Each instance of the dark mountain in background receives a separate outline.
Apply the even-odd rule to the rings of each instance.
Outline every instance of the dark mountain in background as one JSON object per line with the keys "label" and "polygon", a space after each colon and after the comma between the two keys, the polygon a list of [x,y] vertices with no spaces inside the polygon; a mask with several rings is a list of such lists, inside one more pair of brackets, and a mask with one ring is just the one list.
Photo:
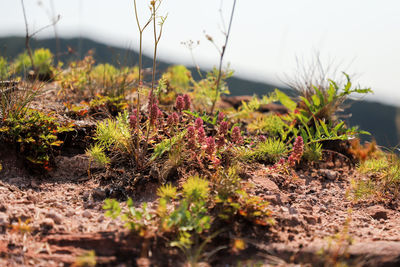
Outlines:
{"label": "dark mountain in background", "polygon": [[[400,133],[395,121],[400,121],[400,108],[380,103],[364,101],[353,101],[345,113],[352,115],[346,119],[349,125],[357,125],[362,129],[370,132],[379,144],[386,147],[393,147],[398,145],[400,141]],[[67,63],[72,60],[81,59],[90,49],[94,51],[94,58],[97,63],[110,63],[117,66],[129,66],[136,65],[138,61],[138,53],[132,50],[124,49],[110,46],[87,39],[83,38],[73,38],[69,39],[59,39],[59,46],[57,50],[56,39],[38,39],[31,40],[31,46],[33,49],[43,47],[49,48],[55,55],[58,50],[58,59]],[[227,81],[232,95],[262,95],[271,92],[278,87],[272,84],[263,83],[232,77]],[[0,55],[11,59],[25,50],[25,39],[22,37],[4,37],[0,39]],[[174,62],[165,62],[158,60],[158,70],[164,70]],[[143,60],[143,68],[152,67],[152,59],[144,55]],[[294,92],[287,88],[278,88],[291,95],[295,95]],[[194,76],[196,76],[196,71],[191,69]],[[368,140],[368,136],[363,139]]]}

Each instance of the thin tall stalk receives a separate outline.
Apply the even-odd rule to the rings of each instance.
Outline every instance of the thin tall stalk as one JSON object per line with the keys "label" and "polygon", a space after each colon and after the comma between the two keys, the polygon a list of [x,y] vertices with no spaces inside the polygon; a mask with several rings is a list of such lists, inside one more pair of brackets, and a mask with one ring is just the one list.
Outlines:
{"label": "thin tall stalk", "polygon": [[25,46],[28,53],[33,71],[37,74],[36,71],[36,67],[33,58],[32,51],[30,45],[30,39],[40,32],[44,30],[49,27],[54,26],[58,23],[62,16],[58,15],[57,18],[52,21],[53,22],[39,29],[31,34],[29,34],[29,30],[26,13],[24,2],[24,0],[21,0],[21,2],[23,13],[25,25],[26,32],[25,41]]}
{"label": "thin tall stalk", "polygon": [[21,2],[23,13],[25,25],[26,32],[25,39],[25,46],[27,50],[31,63],[31,65],[34,71],[35,71],[36,68],[35,67],[33,58],[32,53],[30,46],[30,40],[31,36],[29,34],[29,30],[28,25],[25,8],[24,2],[25,1],[21,0]]}
{"label": "thin tall stalk", "polygon": [[[149,102],[149,116],[152,116],[151,112],[155,99],[154,95],[154,91],[156,75],[156,66],[157,50],[162,34],[163,26],[167,17],[167,16],[163,17],[159,17],[161,21],[159,23],[160,29],[157,35],[156,18],[158,17],[156,16],[158,8],[160,7],[162,0],[157,0],[159,1],[153,1],[151,3],[152,17],[153,23],[154,45],[153,63],[152,76],[151,90],[149,96],[150,97]],[[149,122],[147,129],[146,137],[145,141],[146,145],[145,153],[147,150],[147,146],[150,132],[153,125],[152,126]],[[156,2],[159,4],[156,6]],[[159,98],[159,93],[157,97]]]}
{"label": "thin tall stalk", "polygon": [[[153,13],[152,13],[150,17],[146,22],[143,27],[141,25],[139,19],[137,7],[136,2],[136,0],[134,0],[134,8],[136,21],[139,32],[139,75],[138,80],[137,95],[136,122],[137,128],[138,130],[140,119],[140,106],[141,108],[140,97],[141,87],[143,83],[142,80],[142,53],[143,33],[144,31],[152,21]],[[136,163],[139,167],[140,147],[139,132],[136,136],[136,154]]]}
{"label": "thin tall stalk", "polygon": [[222,68],[223,60],[228,42],[230,34],[235,9],[236,5],[236,0],[234,0],[229,23],[228,31],[224,33],[225,35],[225,42],[220,52],[220,59],[218,71],[218,74],[215,87],[216,87],[215,97],[213,101],[210,113],[213,114],[215,107],[217,101],[220,93],[220,86],[222,75]]}

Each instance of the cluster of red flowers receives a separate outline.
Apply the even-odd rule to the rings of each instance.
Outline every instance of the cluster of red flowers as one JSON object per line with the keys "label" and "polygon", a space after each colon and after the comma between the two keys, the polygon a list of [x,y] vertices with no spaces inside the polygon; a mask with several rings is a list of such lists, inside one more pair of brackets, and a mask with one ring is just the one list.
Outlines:
{"label": "cluster of red flowers", "polygon": [[293,149],[287,160],[283,158],[282,158],[276,163],[272,166],[272,169],[274,169],[280,172],[284,170],[288,170],[288,167],[295,167],[298,162],[300,161],[304,151],[304,144],[302,136],[298,136],[295,140],[294,144],[293,145]]}
{"label": "cluster of red flowers", "polygon": [[176,99],[176,101],[175,106],[179,113],[180,111],[180,113],[184,110],[189,110],[191,105],[191,100],[189,96],[190,95],[185,94],[182,96],[178,96]]}
{"label": "cluster of red flowers", "polygon": [[232,142],[236,144],[243,144],[244,140],[241,134],[240,128],[237,126],[236,126],[232,129],[231,140]]}
{"label": "cluster of red flowers", "polygon": [[288,159],[288,164],[292,167],[294,167],[300,160],[303,154],[304,150],[304,145],[303,140],[301,136],[298,136],[295,141],[293,147],[293,149]]}

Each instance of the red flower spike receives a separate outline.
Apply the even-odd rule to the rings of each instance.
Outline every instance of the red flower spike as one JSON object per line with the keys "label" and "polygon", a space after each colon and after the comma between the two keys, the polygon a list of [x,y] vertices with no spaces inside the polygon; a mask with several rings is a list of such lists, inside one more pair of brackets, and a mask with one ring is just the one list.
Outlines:
{"label": "red flower spike", "polygon": [[182,96],[178,96],[176,99],[176,105],[175,103],[176,109],[180,112],[182,112],[183,108],[184,110],[185,103],[184,105],[184,100]]}
{"label": "red flower spike", "polygon": [[190,110],[191,102],[191,100],[188,94],[184,94],[183,96],[184,104],[184,110]]}

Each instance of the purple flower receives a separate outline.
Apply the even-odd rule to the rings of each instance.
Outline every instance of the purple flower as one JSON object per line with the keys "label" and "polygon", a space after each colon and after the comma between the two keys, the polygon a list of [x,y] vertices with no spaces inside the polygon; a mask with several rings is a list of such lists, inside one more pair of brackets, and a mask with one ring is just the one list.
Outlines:
{"label": "purple flower", "polygon": [[194,127],[193,126],[189,126],[187,129],[187,145],[189,149],[194,150],[196,147],[196,131]]}
{"label": "purple flower", "polygon": [[243,142],[243,138],[241,134],[240,128],[237,126],[235,126],[232,130],[231,139],[232,137],[232,142],[236,144],[242,144]]}
{"label": "purple flower", "polygon": [[185,105],[184,100],[182,96],[178,96],[176,99],[176,105],[175,103],[176,108],[179,112],[183,112],[181,111],[183,110]]}
{"label": "purple flower", "polygon": [[135,114],[132,114],[132,116],[131,114],[129,118],[130,126],[133,130],[134,129],[136,128],[137,120],[137,116]]}
{"label": "purple flower", "polygon": [[216,144],[215,143],[215,139],[213,137],[209,137],[207,138],[206,139],[206,147],[205,152],[209,155],[211,156],[212,155],[215,153],[215,148]]}
{"label": "purple flower", "polygon": [[160,113],[160,111],[158,107],[157,103],[153,103],[152,107],[151,105],[150,114],[150,125],[154,125],[154,124],[158,117]]}
{"label": "purple flower", "polygon": [[293,149],[288,159],[288,164],[293,167],[299,162],[303,154],[304,150],[304,145],[303,140],[301,136],[298,136],[295,141],[293,147]]}
{"label": "purple flower", "polygon": [[200,128],[203,128],[203,120],[201,118],[197,118],[195,121],[195,127],[198,131]]}
{"label": "purple flower", "polygon": [[227,133],[228,129],[228,122],[224,121],[223,120],[220,124],[219,129],[219,133],[220,135],[224,135],[224,137]]}
{"label": "purple flower", "polygon": [[167,119],[167,123],[169,127],[170,125],[170,127],[178,124],[179,120],[179,115],[175,112],[171,114],[170,114]]}
{"label": "purple flower", "polygon": [[188,94],[184,94],[183,96],[184,104],[184,110],[190,110],[191,102],[191,100]]}
{"label": "purple flower", "polygon": [[225,116],[223,112],[219,112],[217,119],[217,123],[219,124],[224,120]]}
{"label": "purple flower", "polygon": [[198,141],[201,145],[205,140],[206,136],[205,131],[203,127],[201,127],[200,129],[199,127],[197,134]]}
{"label": "purple flower", "polygon": [[217,142],[216,143],[218,148],[220,148],[224,146],[225,142],[225,136],[223,135],[221,135],[217,138]]}

